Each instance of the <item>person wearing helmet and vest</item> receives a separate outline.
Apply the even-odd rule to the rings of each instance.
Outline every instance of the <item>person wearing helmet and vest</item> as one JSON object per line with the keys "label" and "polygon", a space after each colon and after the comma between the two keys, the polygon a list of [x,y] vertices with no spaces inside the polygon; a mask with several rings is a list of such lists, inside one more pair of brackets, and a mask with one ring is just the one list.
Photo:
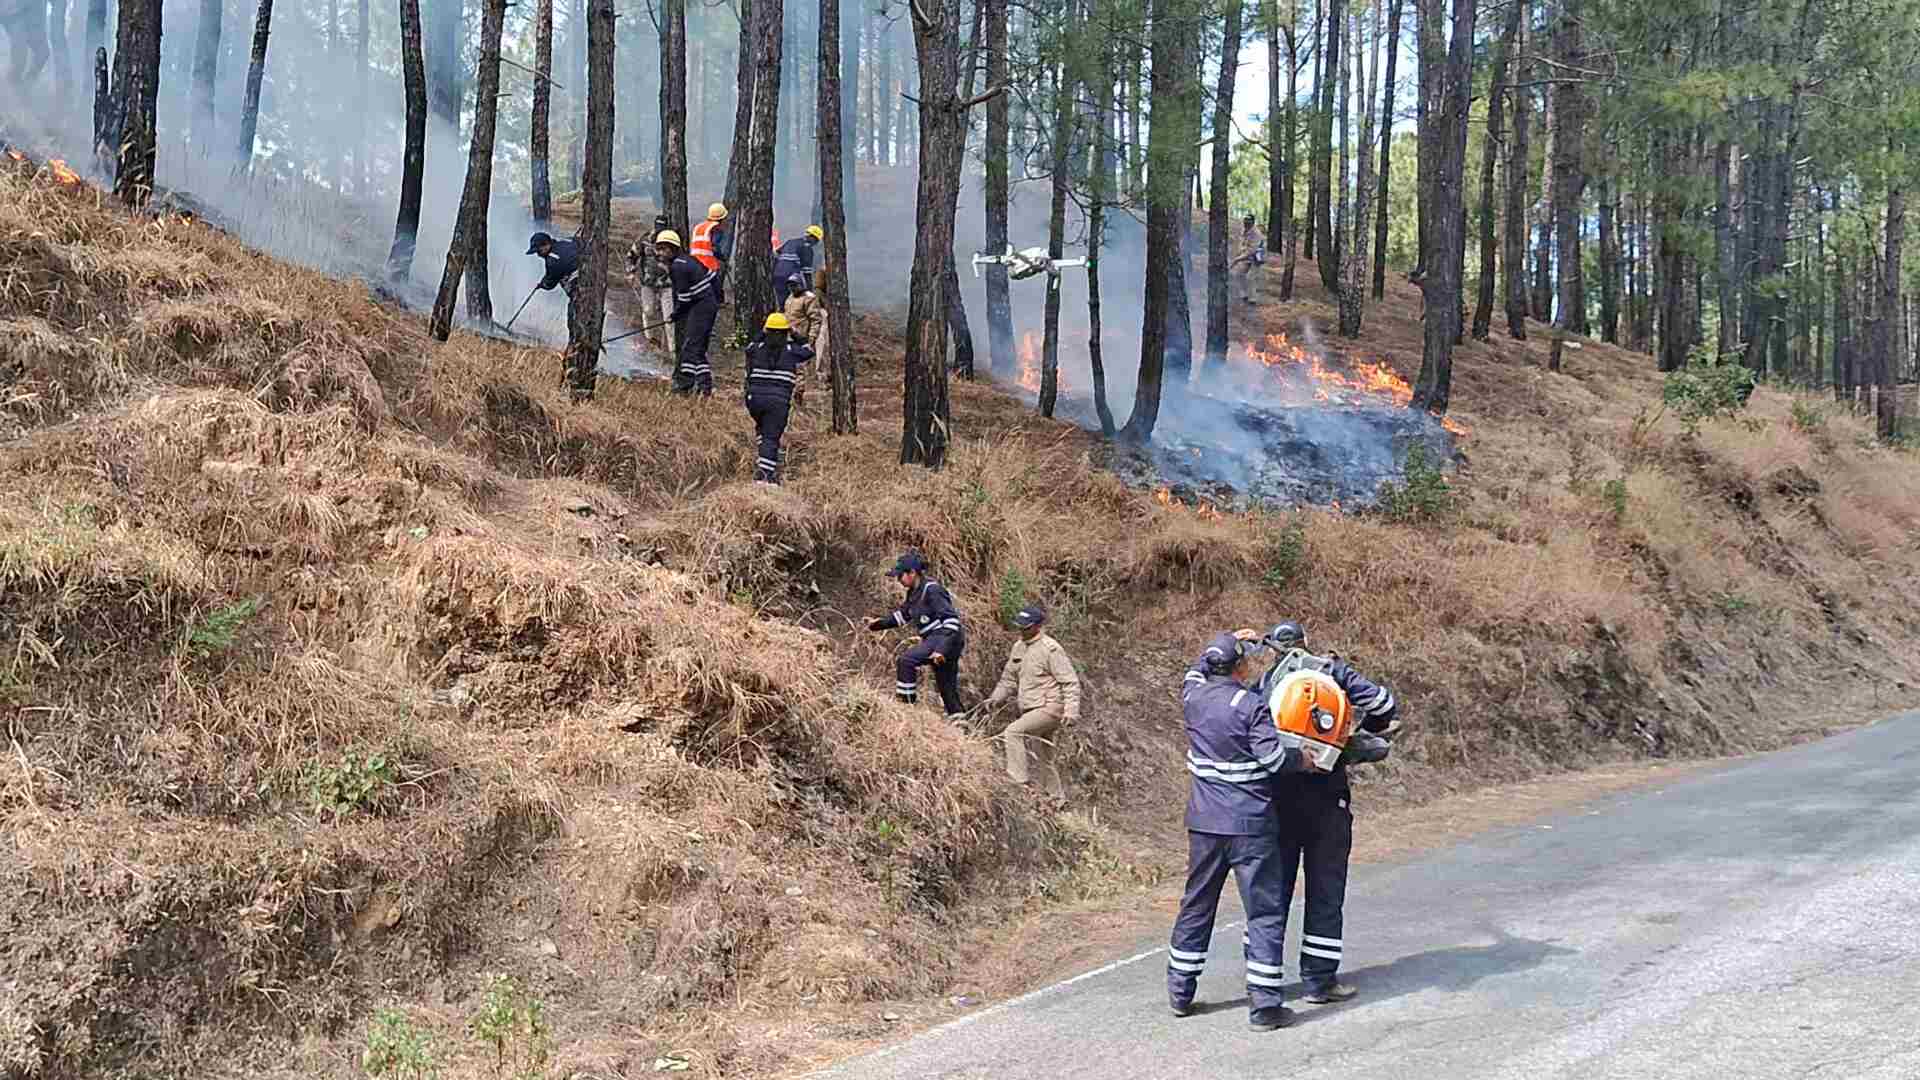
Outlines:
{"label": "person wearing helmet and vest", "polygon": [[868,630],[878,632],[902,626],[917,632],[919,642],[899,656],[896,665],[896,697],[904,703],[916,703],[920,667],[931,667],[948,721],[958,724],[965,713],[959,694],[959,662],[966,646],[964,626],[951,596],[943,584],[928,577],[926,561],[918,552],[903,553],[887,576],[899,580],[907,591],[902,605],[890,614],[870,620]]}
{"label": "person wearing helmet and vest", "polygon": [[781,244],[776,241],[775,255],[772,274],[776,304],[784,304],[789,294],[791,278],[797,274],[810,283],[815,264],[815,249],[825,234],[818,225],[809,225],[801,236]]}
{"label": "person wearing helmet and vest", "polygon": [[1245,963],[1250,1025],[1256,1031],[1271,1031],[1291,1021],[1281,989],[1287,900],[1273,791],[1277,779],[1314,767],[1309,757],[1284,745],[1256,690],[1264,649],[1256,630],[1217,633],[1184,675],[1182,699],[1191,789],[1184,822],[1190,843],[1184,895],[1171,934],[1167,972],[1168,1002],[1175,1017],[1192,1015],[1198,980],[1210,950],[1219,898],[1229,869],[1233,872],[1245,913]]}
{"label": "person wearing helmet and vest", "polygon": [[680,326],[679,347],[671,383],[672,391],[677,394],[699,393],[709,397],[712,392],[711,368],[708,359],[708,349],[720,304],[717,274],[690,254],[680,252],[680,237],[672,230],[663,230],[655,236],[656,250],[662,258],[670,259],[669,279],[673,294],[673,310],[669,319]]}
{"label": "person wearing helmet and vest", "polygon": [[792,339],[810,344],[815,356],[815,382],[822,386],[828,382],[826,341],[827,329],[826,313],[818,295],[800,274],[793,274],[788,280],[788,295],[784,307]]}
{"label": "person wearing helmet and vest", "polygon": [[802,373],[814,354],[809,346],[790,337],[790,327],[786,315],[776,312],[767,317],[763,330],[746,348],[745,403],[756,426],[758,447],[754,478],[756,483],[779,484],[781,480],[781,442],[793,404],[797,404],[803,392]]}
{"label": "person wearing helmet and vest", "polygon": [[1398,717],[1398,703],[1391,692],[1360,675],[1336,655],[1318,656],[1308,652],[1305,632],[1297,623],[1281,623],[1266,634],[1262,642],[1280,657],[1258,684],[1263,717],[1271,717],[1270,697],[1289,673],[1311,669],[1327,676],[1338,686],[1360,722],[1331,770],[1278,777],[1273,784],[1279,824],[1279,855],[1283,876],[1282,931],[1299,872],[1304,865],[1305,904],[1299,963],[1308,1003],[1323,1004],[1351,999],[1358,991],[1337,978],[1344,947],[1343,905],[1352,843],[1351,790],[1346,766],[1385,759],[1390,744],[1384,736]]}
{"label": "person wearing helmet and vest", "polygon": [[727,268],[733,253],[733,230],[726,222],[730,211],[724,204],[716,202],[709,206],[706,220],[693,227],[687,252],[708,270],[716,275],[715,293],[716,303],[724,304],[724,288]]}
{"label": "person wearing helmet and vest", "polygon": [[663,213],[654,218],[652,230],[646,238],[630,246],[626,257],[629,274],[635,282],[640,304],[643,324],[653,327],[645,332],[646,339],[665,352],[672,349],[672,333],[669,317],[672,310],[672,287],[670,273],[671,254],[664,257],[659,256],[659,237],[664,233],[678,234],[669,228],[669,220]]}
{"label": "person wearing helmet and vest", "polygon": [[1041,785],[1057,804],[1065,801],[1065,790],[1056,765],[1056,739],[1061,728],[1078,720],[1081,704],[1079,679],[1073,664],[1060,644],[1042,629],[1047,614],[1039,603],[1028,603],[1012,619],[1020,633],[997,684],[981,710],[993,710],[1014,698],[1020,715],[1004,729],[1007,774],[1020,785],[1028,784],[1031,768],[1038,771]]}

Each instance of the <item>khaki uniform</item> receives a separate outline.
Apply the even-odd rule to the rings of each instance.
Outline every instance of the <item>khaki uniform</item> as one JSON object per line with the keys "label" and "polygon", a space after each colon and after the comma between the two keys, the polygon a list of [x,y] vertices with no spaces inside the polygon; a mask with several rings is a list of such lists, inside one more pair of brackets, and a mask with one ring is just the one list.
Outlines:
{"label": "khaki uniform", "polygon": [[1079,678],[1062,645],[1043,632],[1032,639],[1016,642],[988,703],[991,708],[1015,697],[1021,715],[1004,730],[1008,774],[1016,783],[1028,783],[1030,765],[1037,769],[1042,787],[1056,797],[1064,797],[1064,788],[1055,763],[1056,755],[1055,738],[1062,724],[1078,720],[1081,702]]}
{"label": "khaki uniform", "polygon": [[673,327],[668,321],[674,307],[672,287],[666,271],[666,262],[658,259],[651,234],[645,242],[631,245],[627,254],[627,261],[640,303],[642,325],[654,327],[644,333],[643,338],[663,351],[673,352]]}
{"label": "khaki uniform", "polygon": [[1230,268],[1230,280],[1233,298],[1245,302],[1252,301],[1251,273],[1255,266],[1265,261],[1265,237],[1256,225],[1244,228],[1238,249]]}
{"label": "khaki uniform", "polygon": [[814,349],[815,359],[813,365],[816,385],[826,386],[831,380],[826,350],[827,336],[826,311],[817,290],[791,296],[784,304],[784,313],[790,324],[790,340],[808,344]]}

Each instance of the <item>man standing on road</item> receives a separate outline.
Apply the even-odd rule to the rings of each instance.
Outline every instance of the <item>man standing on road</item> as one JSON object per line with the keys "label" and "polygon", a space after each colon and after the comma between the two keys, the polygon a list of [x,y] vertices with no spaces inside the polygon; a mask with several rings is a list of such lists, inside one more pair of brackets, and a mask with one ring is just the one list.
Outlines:
{"label": "man standing on road", "polygon": [[1074,667],[1061,645],[1041,628],[1047,615],[1038,603],[1029,603],[1013,617],[1022,639],[1014,644],[999,681],[984,707],[989,712],[1015,697],[1020,714],[1003,732],[1008,777],[1023,786],[1029,783],[1029,765],[1037,768],[1043,788],[1059,804],[1064,804],[1065,792],[1056,763],[1056,740],[1061,728],[1078,720],[1080,709],[1080,683]]}
{"label": "man standing on road", "polygon": [[691,255],[677,254],[681,238],[672,230],[665,230],[656,236],[656,250],[670,259],[669,277],[675,299],[670,321],[680,324],[680,342],[670,388],[676,394],[698,393],[711,397],[712,383],[708,349],[720,304],[717,274]]}
{"label": "man standing on road", "polygon": [[927,564],[918,552],[903,553],[887,576],[899,580],[907,591],[902,605],[889,615],[870,620],[868,629],[876,633],[896,627],[911,627],[918,635],[918,642],[898,657],[896,665],[896,697],[904,703],[916,703],[920,667],[931,666],[948,721],[957,723],[964,714],[959,691],[959,663],[965,647],[964,625],[949,593],[942,584],[926,576]]}
{"label": "man standing on road", "polygon": [[1283,873],[1282,932],[1301,865],[1305,870],[1305,902],[1300,967],[1308,1003],[1321,1004],[1350,1000],[1359,991],[1337,979],[1343,951],[1343,906],[1352,842],[1351,792],[1346,765],[1383,760],[1390,744],[1378,737],[1397,719],[1398,705],[1392,693],[1361,676],[1337,656],[1315,656],[1307,652],[1304,629],[1292,622],[1275,625],[1263,642],[1281,657],[1258,684],[1263,719],[1271,715],[1267,699],[1282,678],[1295,671],[1314,670],[1332,677],[1362,721],[1333,770],[1277,777],[1273,783],[1279,826],[1279,858]]}
{"label": "man standing on road", "polygon": [[1169,1005],[1175,1016],[1191,1015],[1197,983],[1209,950],[1220,893],[1228,870],[1233,871],[1246,915],[1245,961],[1251,1028],[1268,1032],[1289,1023],[1293,1015],[1284,1007],[1281,978],[1287,908],[1272,790],[1273,777],[1313,767],[1303,754],[1285,748],[1254,687],[1262,648],[1257,630],[1218,634],[1185,674],[1182,696],[1191,786],[1185,821],[1189,839],[1189,858],[1185,890],[1170,940],[1167,982]]}

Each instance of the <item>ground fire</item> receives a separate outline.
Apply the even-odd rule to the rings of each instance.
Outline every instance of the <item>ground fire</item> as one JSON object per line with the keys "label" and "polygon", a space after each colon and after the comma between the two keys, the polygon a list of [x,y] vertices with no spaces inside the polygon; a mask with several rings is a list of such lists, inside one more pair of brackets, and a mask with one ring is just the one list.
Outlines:
{"label": "ground fire", "polygon": [[[1165,394],[1152,447],[1145,450],[1114,449],[1108,465],[1131,484],[1152,489],[1157,503],[1174,509],[1191,504],[1206,513],[1265,505],[1314,504],[1363,508],[1376,500],[1381,483],[1399,479],[1408,450],[1418,444],[1432,462],[1457,460],[1456,438],[1469,432],[1458,423],[1411,409],[1412,385],[1384,362],[1335,356],[1297,343],[1282,334],[1271,334],[1256,345],[1235,345],[1219,365],[1196,358],[1190,394]],[[1029,332],[1019,340],[1016,385],[1030,396],[1040,388],[1040,335]],[[1088,428],[1097,426],[1091,402],[1072,396],[1063,380],[1058,415]]]}

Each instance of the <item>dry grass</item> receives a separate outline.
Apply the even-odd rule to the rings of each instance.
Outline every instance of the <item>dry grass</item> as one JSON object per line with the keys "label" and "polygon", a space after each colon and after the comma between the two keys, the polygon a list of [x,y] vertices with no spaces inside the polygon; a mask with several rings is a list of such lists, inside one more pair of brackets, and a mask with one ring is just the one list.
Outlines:
{"label": "dry grass", "polygon": [[[122,217],[79,193],[0,173],[0,636],[0,699],[13,759],[0,768],[0,817],[9,839],[0,906],[0,1069],[66,1074],[125,1059],[154,1074],[192,1075],[212,1054],[253,1075],[351,1075],[369,1007],[397,1000],[442,1040],[453,1076],[487,1072],[461,1029],[483,971],[514,970],[550,1002],[564,1060],[595,1070],[690,1046],[704,1075],[769,1075],[792,1061],[803,1017],[948,992],[976,950],[972,932],[1035,905],[1105,896],[1160,880],[1183,792],[1174,686],[1192,647],[1214,629],[1294,618],[1400,693],[1415,724],[1394,761],[1363,778],[1363,798],[1406,799],[1603,760],[1772,746],[1852,719],[1870,690],[1896,700],[1914,673],[1916,625],[1885,598],[1914,590],[1920,474],[1910,455],[1871,446],[1851,416],[1799,431],[1783,394],[1756,394],[1752,426],[1645,420],[1659,383],[1646,359],[1597,345],[1569,354],[1567,375],[1543,372],[1544,341],[1467,346],[1458,360],[1457,414],[1473,428],[1453,515],[1414,525],[1324,511],[1223,516],[1158,505],[1099,468],[1098,442],[982,385],[956,384],[953,466],[938,475],[895,465],[898,325],[872,312],[861,316],[863,435],[832,439],[817,400],[794,420],[785,489],[745,484],[752,444],[734,396],[676,401],[656,385],[607,380],[592,405],[570,403],[552,353],[464,337],[431,347],[413,316],[374,304],[365,287],[272,263],[204,225]],[[859,626],[896,597],[880,571],[906,547],[927,552],[971,619],[965,693],[985,693],[1013,636],[993,618],[1004,598],[1041,597],[1088,678],[1087,716],[1064,750],[1077,812],[1048,813],[1000,777],[997,743],[965,737],[886,693],[895,643]],[[1418,357],[1417,302],[1399,281],[1357,350],[1411,373]],[[346,814],[316,806],[315,783],[375,753],[391,773]],[[1852,697],[1807,710],[1806,665],[1863,665]],[[1329,318],[1304,266],[1300,299],[1268,308],[1258,334]],[[1302,539],[1295,565],[1281,566],[1290,524]]]}

